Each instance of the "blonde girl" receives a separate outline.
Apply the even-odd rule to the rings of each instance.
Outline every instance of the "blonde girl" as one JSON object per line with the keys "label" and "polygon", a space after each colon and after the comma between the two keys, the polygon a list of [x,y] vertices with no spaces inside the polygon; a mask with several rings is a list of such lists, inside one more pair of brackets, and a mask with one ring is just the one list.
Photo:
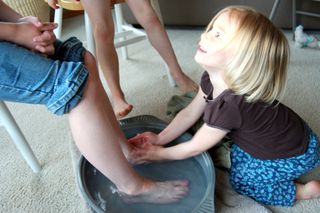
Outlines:
{"label": "blonde girl", "polygon": [[[292,110],[278,101],[283,93],[285,86],[289,53],[288,43],[282,32],[278,29],[262,14],[251,8],[239,6],[231,6],[222,10],[214,17],[201,37],[195,59],[205,70],[201,80],[201,87],[196,97],[186,108],[182,110],[164,130],[158,134],[148,132],[138,135],[130,140],[141,147],[134,152],[135,161],[141,163],[151,161],[183,159],[200,154],[217,144],[223,137],[228,136],[233,140],[231,155],[230,181],[233,188],[238,192],[265,204],[272,205],[292,206],[296,200],[314,198],[320,196],[320,181],[313,181],[303,184],[296,182],[297,178],[318,166],[320,162],[320,151],[317,137],[304,121]],[[166,148],[162,146],[173,140],[190,128],[203,114],[204,124],[190,141]]]}

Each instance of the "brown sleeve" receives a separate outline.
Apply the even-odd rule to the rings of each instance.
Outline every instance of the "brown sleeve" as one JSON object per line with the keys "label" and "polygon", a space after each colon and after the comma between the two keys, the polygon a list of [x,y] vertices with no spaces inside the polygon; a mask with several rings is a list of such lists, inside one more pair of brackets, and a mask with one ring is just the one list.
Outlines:
{"label": "brown sleeve", "polygon": [[241,113],[240,113],[238,105],[232,100],[228,100],[221,98],[221,99],[208,103],[208,105],[205,110],[203,119],[205,123],[209,126],[229,131],[240,128],[242,121]]}

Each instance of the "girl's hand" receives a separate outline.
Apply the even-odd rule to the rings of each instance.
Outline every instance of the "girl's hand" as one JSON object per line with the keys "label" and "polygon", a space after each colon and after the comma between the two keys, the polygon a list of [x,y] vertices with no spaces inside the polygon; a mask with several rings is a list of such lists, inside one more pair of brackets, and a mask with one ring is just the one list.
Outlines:
{"label": "girl's hand", "polygon": [[132,144],[134,146],[143,146],[144,143],[159,144],[160,144],[159,135],[152,132],[143,132],[145,133],[138,134],[134,137],[129,139],[128,142]]}
{"label": "girl's hand", "polygon": [[134,147],[131,151],[130,158],[130,162],[136,165],[139,164],[144,164],[149,163],[153,161],[160,161],[165,159],[161,157],[160,153],[164,148],[161,146],[151,144],[151,143],[146,142],[142,144],[144,145],[142,146],[137,147],[139,146]]}

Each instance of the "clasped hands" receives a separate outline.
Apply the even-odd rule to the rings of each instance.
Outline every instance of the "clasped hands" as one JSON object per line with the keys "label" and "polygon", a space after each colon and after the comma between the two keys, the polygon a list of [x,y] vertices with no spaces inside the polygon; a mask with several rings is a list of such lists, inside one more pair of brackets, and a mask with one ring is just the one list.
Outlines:
{"label": "clasped hands", "polygon": [[134,137],[129,139],[128,142],[130,147],[130,152],[128,158],[129,162],[134,165],[143,164],[149,163],[153,161],[160,161],[165,159],[161,156],[161,151],[164,149],[163,146],[159,145],[159,138],[157,134],[150,132],[143,132],[145,133],[138,134]]}
{"label": "clasped hands", "polygon": [[54,47],[54,43],[56,40],[53,30],[59,26],[55,23],[47,22],[41,22],[37,17],[29,16],[25,16],[27,17],[20,18],[17,22],[16,35],[13,39],[14,42],[29,49],[33,51],[38,52],[46,56],[53,55],[55,50]]}

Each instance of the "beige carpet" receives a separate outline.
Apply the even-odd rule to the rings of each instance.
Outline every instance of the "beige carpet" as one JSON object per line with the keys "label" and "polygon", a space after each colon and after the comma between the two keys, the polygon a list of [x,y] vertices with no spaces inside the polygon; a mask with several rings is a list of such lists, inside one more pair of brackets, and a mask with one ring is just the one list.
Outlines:
{"label": "beige carpet", "polygon": [[[23,104],[7,103],[42,165],[42,171],[38,174],[34,174],[22,158],[20,154],[14,146],[5,130],[0,127],[0,212],[10,213],[23,212],[73,212],[77,213],[88,212],[85,204],[78,193],[75,181],[72,156],[74,156],[74,151],[72,147],[72,140],[69,130],[66,116],[60,117],[52,116],[43,106],[34,106]],[[177,88],[173,88],[169,85],[164,66],[160,58],[146,40],[129,47],[130,60],[120,59],[121,76],[123,88],[129,102],[134,105],[134,110],[129,116],[148,114],[156,116],[167,121],[171,119],[165,115],[166,104],[172,95],[180,94]],[[293,46],[291,41],[292,52],[287,91],[284,102],[301,115],[319,135],[320,133],[320,99],[319,95],[320,69],[320,50],[304,49],[298,49]],[[182,68],[197,82],[202,74],[202,69],[194,62],[193,58],[201,30],[181,29],[167,29]],[[231,199],[231,207],[219,202],[217,212],[249,212],[256,213],[263,209],[268,212],[270,208],[264,208],[244,197],[240,197],[232,191],[219,172],[218,177],[217,188],[228,194],[227,200]],[[275,212],[319,212],[320,200],[298,202],[294,208],[271,208]],[[81,19],[72,19],[64,24],[64,37],[74,34],[81,38],[84,34],[83,28],[76,28],[81,23]],[[320,171],[313,174],[320,179]],[[222,192],[221,198],[226,197]]]}

